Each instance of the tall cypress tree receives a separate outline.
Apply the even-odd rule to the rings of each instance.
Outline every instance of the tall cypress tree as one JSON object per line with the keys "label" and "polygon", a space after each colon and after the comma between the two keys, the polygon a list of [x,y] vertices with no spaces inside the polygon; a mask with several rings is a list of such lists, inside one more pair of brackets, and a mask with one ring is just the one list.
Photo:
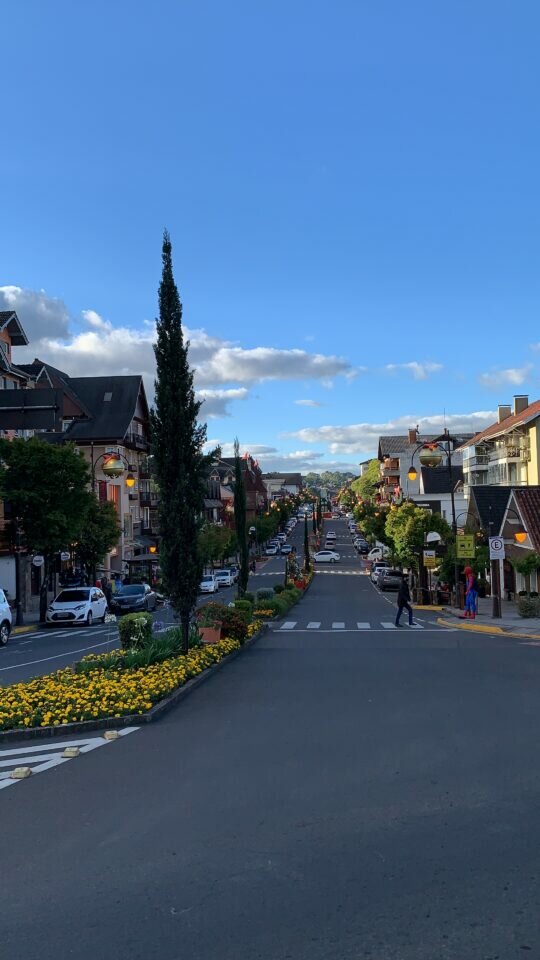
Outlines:
{"label": "tall cypress tree", "polygon": [[304,516],[304,571],[309,574],[310,566],[309,539],[308,529],[307,515]]}
{"label": "tall cypress tree", "polygon": [[239,558],[238,596],[242,597],[247,589],[249,574],[249,563],[246,516],[246,494],[239,449],[239,443],[236,437],[234,444],[235,470],[234,505],[235,528],[238,542]]}
{"label": "tall cypress tree", "polygon": [[174,610],[178,613],[181,623],[183,651],[187,653],[191,613],[196,603],[202,572],[202,562],[198,549],[198,535],[204,511],[205,483],[209,459],[202,451],[206,436],[206,427],[197,423],[201,402],[196,400],[193,385],[193,375],[188,362],[188,343],[184,341],[182,326],[182,306],[173,276],[171,243],[169,233],[164,231],[162,251],[162,277],[159,289],[159,318],[157,322],[157,341],[154,347],[157,370],[155,385],[155,405],[151,413],[152,439],[156,477],[160,492],[160,563],[164,582]]}
{"label": "tall cypress tree", "polygon": [[317,504],[317,523],[319,531],[322,529],[322,503],[320,495]]}

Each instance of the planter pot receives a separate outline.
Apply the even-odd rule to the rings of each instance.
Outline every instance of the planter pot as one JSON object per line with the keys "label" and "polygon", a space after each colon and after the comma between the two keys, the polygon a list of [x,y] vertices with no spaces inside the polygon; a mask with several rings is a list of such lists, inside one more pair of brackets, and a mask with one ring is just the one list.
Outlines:
{"label": "planter pot", "polygon": [[299,580],[294,581],[294,586],[299,589],[304,589],[305,587],[305,580],[301,579]]}
{"label": "planter pot", "polygon": [[218,643],[221,638],[221,626],[208,626],[206,627],[198,627],[202,642],[208,644]]}

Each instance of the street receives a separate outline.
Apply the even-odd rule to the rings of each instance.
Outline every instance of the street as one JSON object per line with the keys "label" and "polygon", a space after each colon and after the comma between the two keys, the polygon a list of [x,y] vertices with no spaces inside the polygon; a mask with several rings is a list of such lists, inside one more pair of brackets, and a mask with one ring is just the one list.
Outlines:
{"label": "street", "polygon": [[[503,958],[540,955],[537,912],[540,853],[537,811],[539,787],[537,732],[540,716],[538,649],[501,638],[443,630],[425,620],[420,629],[390,628],[395,609],[374,589],[355,558],[318,573],[308,593],[284,624],[274,623],[264,637],[162,721],[0,792],[4,823],[2,944],[9,960],[110,957],[120,960],[237,960],[333,960],[362,957],[408,960]],[[339,531],[337,548],[346,554],[349,537],[342,523],[331,523]]]}

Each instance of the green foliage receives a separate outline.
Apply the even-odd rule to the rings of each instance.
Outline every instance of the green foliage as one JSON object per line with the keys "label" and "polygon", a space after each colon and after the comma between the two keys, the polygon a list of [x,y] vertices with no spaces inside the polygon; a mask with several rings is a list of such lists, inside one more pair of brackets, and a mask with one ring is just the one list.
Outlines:
{"label": "green foliage", "polygon": [[204,565],[212,565],[227,558],[235,553],[236,549],[236,536],[226,527],[207,522],[198,533],[198,547],[200,556]]}
{"label": "green foliage", "polygon": [[518,558],[513,558],[511,562],[516,570],[525,578],[525,588],[527,593],[530,594],[530,588],[531,574],[540,568],[540,555],[535,552],[529,552],[525,556]]}
{"label": "green foliage", "polygon": [[250,602],[253,604],[255,601],[255,596],[252,592],[248,591],[246,591],[242,599]]}
{"label": "green foliage", "polygon": [[253,603],[247,599],[243,598],[244,599],[236,599],[234,602],[234,608],[238,610],[247,614],[251,618],[253,610]]}
{"label": "green foliage", "polygon": [[118,625],[119,636],[122,648],[127,649],[139,649],[145,646],[151,642],[153,638],[152,628],[153,624],[153,619],[150,613],[143,612],[128,614],[118,620]]}
{"label": "green foliage", "polygon": [[274,585],[273,589],[275,594],[279,594],[283,592],[285,589],[284,585],[279,583]]}
{"label": "green foliage", "polygon": [[308,530],[307,517],[304,517],[304,570],[307,574],[310,569],[311,559],[310,561],[309,543]]}
{"label": "green foliage", "polygon": [[180,615],[183,634],[183,651],[188,650],[190,614],[196,602],[202,573],[202,562],[198,547],[198,535],[204,510],[207,471],[210,458],[202,453],[206,437],[206,427],[198,423],[201,401],[196,399],[193,384],[193,373],[189,365],[187,345],[184,341],[182,325],[182,306],[173,275],[171,241],[165,231],[162,252],[163,269],[159,292],[159,318],[157,322],[157,342],[154,348],[156,360],[155,405],[151,417],[155,473],[160,492],[160,564],[165,585],[173,607]]}
{"label": "green foliage", "polygon": [[246,494],[239,449],[238,437],[234,444],[235,470],[234,499],[234,511],[236,535],[238,543],[239,561],[238,594],[240,599],[246,592],[249,576],[249,560],[248,541],[246,521]]}
{"label": "green foliage", "polygon": [[216,602],[209,602],[197,611],[197,626],[215,626],[221,623],[222,635],[235,639],[242,644],[247,636],[247,629],[251,618],[249,612],[232,607]]}
{"label": "green foliage", "polygon": [[120,531],[117,511],[113,503],[108,501],[99,501],[93,493],[89,499],[89,504],[82,530],[77,541],[76,552],[82,567],[91,578],[96,568],[103,560],[105,556],[114,546],[118,542]]}
{"label": "green foliage", "polygon": [[525,618],[540,617],[540,601],[537,596],[536,598],[528,596],[518,596],[518,612],[521,617]]}
{"label": "green foliage", "polygon": [[406,502],[396,509],[388,512],[385,527],[386,534],[393,543],[395,553],[402,565],[413,566],[417,567],[420,554],[424,546],[425,535],[431,531],[438,532],[447,543],[451,538],[451,530],[447,522],[439,514],[431,514],[411,502]]}
{"label": "green foliage", "polygon": [[363,475],[351,483],[350,488],[356,495],[361,497],[363,501],[374,502],[378,489],[375,485],[381,478],[379,460],[375,458],[371,460],[366,470]]}
{"label": "green foliage", "polygon": [[274,599],[274,593],[273,589],[269,588],[261,588],[256,591],[256,604],[258,604],[262,601],[269,599]]}
{"label": "green foliage", "polygon": [[[174,627],[158,637],[153,637],[150,641],[140,648],[128,649],[123,653],[117,650],[97,659],[88,657],[78,663],[75,668],[77,673],[90,673],[96,669],[111,670],[131,670],[161,662],[179,655],[182,647],[182,636],[180,628]],[[196,631],[190,631],[189,644],[190,649],[200,645],[200,640]]]}
{"label": "green foliage", "polygon": [[363,504],[356,506],[353,512],[355,520],[362,530],[367,539],[373,542],[378,541],[393,549],[394,545],[392,538],[389,534],[386,527],[386,520],[389,514],[388,508],[366,501]]}

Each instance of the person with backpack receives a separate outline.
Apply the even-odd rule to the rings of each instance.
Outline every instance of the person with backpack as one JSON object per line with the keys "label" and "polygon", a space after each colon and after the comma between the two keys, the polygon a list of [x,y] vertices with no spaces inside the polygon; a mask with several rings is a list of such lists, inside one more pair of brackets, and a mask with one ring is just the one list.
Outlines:
{"label": "person with backpack", "polygon": [[465,611],[462,617],[464,619],[475,619],[477,610],[477,601],[478,593],[477,580],[471,567],[467,566],[464,571],[466,581],[465,588]]}
{"label": "person with backpack", "polygon": [[409,587],[406,575],[403,575],[400,585],[398,589],[397,600],[398,610],[395,623],[396,628],[401,624],[399,623],[401,615],[404,609],[407,610],[409,617],[409,626],[413,626],[413,615],[412,608],[410,604],[410,594]]}

